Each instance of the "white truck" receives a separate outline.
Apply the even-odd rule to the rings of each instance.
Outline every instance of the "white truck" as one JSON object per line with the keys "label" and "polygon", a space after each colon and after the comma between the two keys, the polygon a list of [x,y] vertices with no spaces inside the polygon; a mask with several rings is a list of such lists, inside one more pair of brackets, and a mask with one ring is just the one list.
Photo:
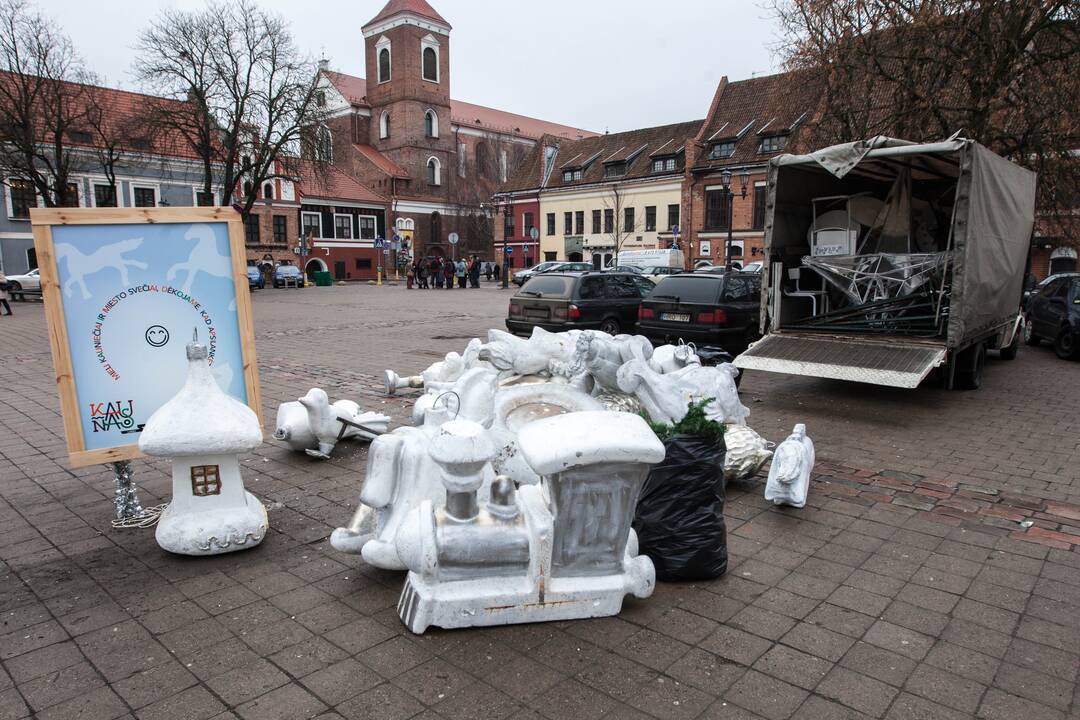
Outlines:
{"label": "white truck", "polygon": [[970,140],[959,138],[924,145],[878,136],[870,140],[826,148],[810,155],[776,157],[770,162],[766,205],[765,262],[761,303],[761,339],[734,361],[740,368],[909,388],[916,387],[934,368],[942,367],[947,388],[974,389],[980,386],[988,350],[997,350],[1003,359],[1014,359],[1020,338],[1019,308],[1034,219],[1036,175]]}
{"label": "white truck", "polygon": [[[653,267],[684,268],[684,256],[682,251],[678,249],[633,249],[631,250],[623,250],[618,253],[618,265],[627,265],[640,268]],[[615,267],[614,259],[610,266]]]}

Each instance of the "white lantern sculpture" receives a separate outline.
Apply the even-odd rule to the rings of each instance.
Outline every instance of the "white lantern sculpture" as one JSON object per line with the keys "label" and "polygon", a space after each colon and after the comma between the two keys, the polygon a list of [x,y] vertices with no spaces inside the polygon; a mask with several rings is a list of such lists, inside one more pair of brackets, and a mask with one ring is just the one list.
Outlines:
{"label": "white lantern sculpture", "polygon": [[268,528],[267,514],[263,505],[244,488],[237,455],[256,448],[263,442],[258,416],[247,406],[222,391],[210,371],[206,346],[193,342],[187,346],[188,378],[180,391],[149,418],[139,440],[140,451],[148,455],[172,458],[173,497],[168,506],[162,513],[156,529],[156,541],[168,552],[194,556],[213,555],[254,547],[262,541]]}
{"label": "white lantern sculpture", "polygon": [[798,508],[805,507],[811,474],[815,460],[815,451],[813,443],[806,433],[806,426],[800,423],[795,425],[792,434],[776,448],[766,486],[764,498],[778,505],[788,505]]}

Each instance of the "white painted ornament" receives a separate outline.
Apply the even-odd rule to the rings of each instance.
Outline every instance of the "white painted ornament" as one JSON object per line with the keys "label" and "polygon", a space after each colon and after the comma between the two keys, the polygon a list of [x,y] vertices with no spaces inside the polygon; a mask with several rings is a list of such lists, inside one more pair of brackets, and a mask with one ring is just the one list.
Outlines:
{"label": "white painted ornament", "polygon": [[636,397],[654,422],[677,424],[686,414],[689,404],[709,400],[704,412],[710,420],[727,424],[745,424],[749,411],[740,401],[734,380],[738,372],[729,362],[713,367],[690,365],[678,370],[661,374],[646,361],[633,359],[619,367],[617,377],[619,389]]}
{"label": "white painted ornament", "polygon": [[788,505],[799,508],[804,507],[806,502],[811,474],[815,460],[815,452],[813,442],[806,434],[806,425],[796,424],[792,434],[776,448],[773,458],[765,490],[765,499],[779,505]]}
{"label": "white painted ornament", "polygon": [[749,478],[756,474],[773,454],[769,442],[746,425],[727,425],[724,435],[725,450],[724,463],[724,475],[726,481],[735,481]]}
{"label": "white painted ornament", "polygon": [[640,417],[624,413],[593,411],[558,415],[527,424],[517,437],[521,452],[534,471],[543,477],[542,483],[518,488],[509,476],[498,476],[491,486],[490,500],[482,506],[477,493],[496,448],[481,425],[462,420],[445,424],[431,447],[447,492],[444,504],[423,501],[403,522],[396,538],[398,553],[410,570],[398,606],[399,617],[412,632],[421,633],[431,626],[447,628],[496,625],[617,615],[626,594],[648,598],[655,586],[655,572],[650,559],[637,553],[637,540],[630,526],[638,496],[649,466],[664,458],[664,447]]}
{"label": "white painted ornament", "polygon": [[240,471],[238,454],[257,448],[263,442],[258,416],[249,407],[223,392],[214,378],[207,362],[208,352],[204,345],[194,342],[187,346],[188,378],[180,391],[149,418],[140,436],[139,447],[146,455],[172,458],[173,496],[156,526],[156,540],[163,549],[173,553],[197,556],[220,554],[253,547],[262,541],[268,528],[267,513],[261,502],[245,489]]}
{"label": "white painted ornament", "polygon": [[373,412],[363,412],[356,402],[344,399],[331,404],[325,391],[314,387],[297,401],[283,403],[278,407],[274,438],[285,441],[293,451],[302,451],[313,457],[327,459],[339,440],[356,438],[370,440],[388,431],[389,416]]}

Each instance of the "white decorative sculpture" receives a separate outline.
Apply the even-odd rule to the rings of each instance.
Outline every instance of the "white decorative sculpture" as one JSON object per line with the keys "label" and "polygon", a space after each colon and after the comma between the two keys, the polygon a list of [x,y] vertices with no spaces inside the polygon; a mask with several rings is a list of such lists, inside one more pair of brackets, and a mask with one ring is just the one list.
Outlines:
{"label": "white decorative sculpture", "polygon": [[343,439],[360,438],[370,440],[388,431],[389,416],[373,412],[363,412],[356,402],[343,399],[330,404],[326,393],[322,389],[314,388],[297,401],[283,403],[278,407],[274,437],[279,440],[284,440],[295,451],[305,451],[309,456],[327,459],[338,441]]}
{"label": "white decorative sculpture", "polygon": [[639,416],[599,411],[572,413],[535,421],[522,428],[517,441],[526,460],[544,479],[542,484],[517,488],[508,476],[498,476],[491,487],[491,499],[482,508],[477,493],[495,449],[481,425],[464,421],[447,422],[431,447],[446,489],[445,507],[427,500],[409,514],[397,535],[397,552],[410,569],[398,606],[399,617],[412,632],[422,633],[430,626],[453,628],[605,616],[618,613],[626,593],[648,598],[655,586],[655,574],[651,559],[637,554],[637,541],[630,527],[636,500],[650,464],[663,460],[664,447]]}
{"label": "white decorative sculpture", "polygon": [[732,481],[745,479],[754,475],[773,454],[769,447],[769,443],[753,430],[745,425],[727,425],[724,435],[725,448],[724,467],[725,480]]}
{"label": "white decorative sculpture", "polygon": [[689,403],[711,399],[705,409],[707,418],[726,424],[744,424],[749,411],[739,400],[734,378],[738,371],[728,364],[711,367],[692,365],[670,373],[660,374],[645,361],[635,359],[625,363],[619,369],[617,374],[619,389],[632,394],[640,401],[653,421],[674,424],[685,416]]}
{"label": "white decorative sculpture", "polygon": [[263,442],[258,417],[250,408],[223,392],[213,377],[207,362],[207,347],[193,342],[186,347],[189,366],[187,381],[178,393],[148,418],[139,441],[140,450],[149,456],[164,456],[172,459],[173,496],[171,501],[160,517],[155,533],[158,544],[167,551],[187,555],[214,555],[253,547],[261,542],[267,530],[268,522],[265,507],[244,488],[237,454],[255,449]]}
{"label": "white decorative sculpture", "polygon": [[796,424],[792,434],[776,448],[765,490],[765,499],[777,504],[784,504],[799,508],[805,506],[810,480],[810,476],[815,460],[815,452],[813,442],[806,434],[805,424]]}
{"label": "white decorative sculpture", "polygon": [[502,330],[489,330],[488,342],[479,348],[479,358],[488,362],[501,372],[519,375],[532,375],[548,371],[551,360],[565,363],[571,361],[576,345],[576,332],[552,333],[535,326],[529,339],[523,339]]}
{"label": "white decorative sculpture", "polygon": [[681,342],[677,345],[664,345],[657,348],[653,351],[649,364],[656,371],[663,374],[680,370],[690,365],[701,365],[700,359],[692,345],[686,344]]}

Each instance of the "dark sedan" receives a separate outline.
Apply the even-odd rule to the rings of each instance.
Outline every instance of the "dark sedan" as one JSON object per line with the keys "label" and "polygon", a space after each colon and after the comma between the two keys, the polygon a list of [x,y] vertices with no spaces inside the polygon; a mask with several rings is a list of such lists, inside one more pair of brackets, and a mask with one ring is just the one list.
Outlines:
{"label": "dark sedan", "polygon": [[652,282],[636,274],[603,272],[574,273],[548,272],[532,278],[511,298],[506,326],[512,333],[528,336],[536,326],[555,332],[576,329],[598,329],[613,335],[633,331],[641,300],[655,287]]}
{"label": "dark sedan", "polygon": [[1080,275],[1067,275],[1055,279],[1041,287],[1029,300],[1024,329],[1026,343],[1033,346],[1044,340],[1052,344],[1057,355],[1064,359],[1076,359],[1080,354]]}
{"label": "dark sedan", "polygon": [[730,351],[743,349],[758,337],[761,279],[758,273],[733,272],[721,275],[712,273],[690,273],[670,276],[661,280],[653,291],[641,304],[636,332],[647,337],[655,344],[676,343],[681,340],[703,346],[719,346]]}

